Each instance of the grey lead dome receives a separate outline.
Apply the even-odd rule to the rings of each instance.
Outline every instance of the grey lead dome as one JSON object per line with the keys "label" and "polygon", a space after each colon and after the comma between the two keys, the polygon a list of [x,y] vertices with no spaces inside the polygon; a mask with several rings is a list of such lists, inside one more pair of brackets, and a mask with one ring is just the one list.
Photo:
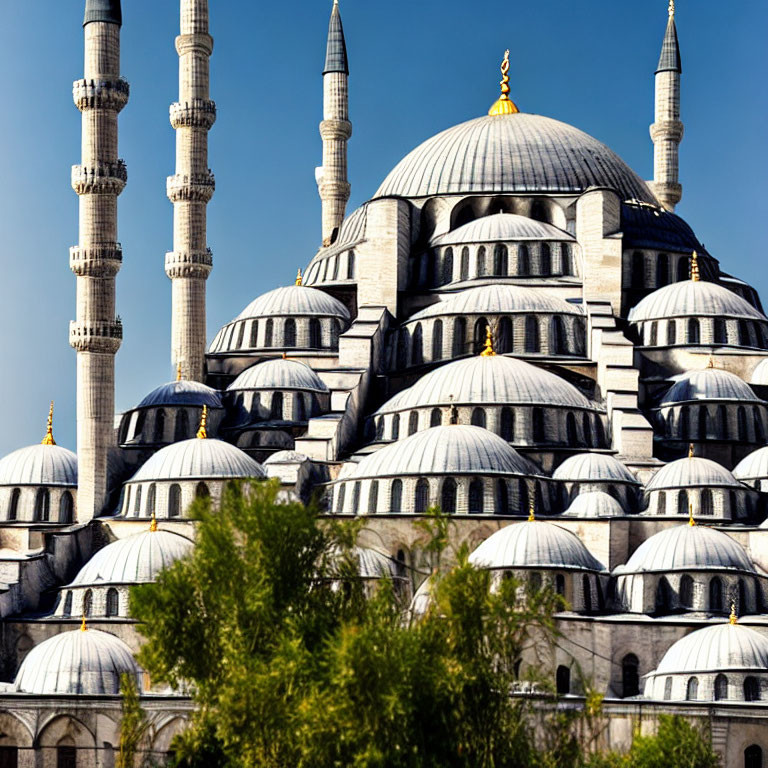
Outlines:
{"label": "grey lead dome", "polygon": [[482,217],[440,236],[433,238],[431,246],[443,246],[468,243],[483,243],[501,241],[533,240],[538,241],[560,241],[565,240],[576,241],[572,235],[550,224],[520,215],[507,213],[500,213]]}
{"label": "grey lead dome", "polygon": [[78,478],[76,454],[60,446],[38,444],[19,449],[4,457],[0,462],[0,486],[77,486]]}

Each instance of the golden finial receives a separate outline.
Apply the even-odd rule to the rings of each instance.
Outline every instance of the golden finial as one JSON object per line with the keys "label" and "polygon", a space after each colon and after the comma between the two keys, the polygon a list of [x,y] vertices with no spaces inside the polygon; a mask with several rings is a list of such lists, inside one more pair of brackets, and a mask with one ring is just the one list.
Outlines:
{"label": "golden finial", "polygon": [[177,365],[176,377],[176,381],[178,382],[182,381],[182,366],[181,362],[178,362]]}
{"label": "golden finial", "polygon": [[529,507],[529,511],[528,522],[534,522],[535,520],[535,507],[533,503],[534,502],[531,502]]}
{"label": "golden finial", "polygon": [[688,454],[688,458],[694,458],[695,455],[694,450],[694,444],[690,442],[689,447]]}
{"label": "golden finial", "polygon": [[197,439],[207,439],[207,426],[208,410],[207,405],[204,405],[202,411],[200,425],[196,435]]}
{"label": "golden finial", "polygon": [[693,251],[690,261],[690,267],[691,279],[694,283],[700,281],[700,271],[698,261],[698,255],[696,251]]}
{"label": "golden finial", "polygon": [[159,529],[158,528],[155,510],[153,508],[151,515],[150,532],[155,532]]}
{"label": "golden finial", "polygon": [[675,14],[675,0],[669,0],[668,12],[670,18],[673,18]]}
{"label": "golden finial", "polygon": [[46,434],[43,440],[41,441],[43,445],[47,445],[52,446],[56,445],[55,441],[53,437],[52,429],[54,406],[54,402],[51,400],[50,407],[47,422],[47,429]]}
{"label": "golden finial", "polygon": [[509,77],[508,73],[510,68],[509,57],[510,50],[506,50],[504,59],[501,65],[502,80],[501,81],[501,95],[497,101],[493,104],[489,111],[489,115],[504,115],[515,114],[519,112],[518,107],[509,98],[510,89],[509,84]]}
{"label": "golden finial", "polygon": [[83,612],[82,619],[80,630],[82,632],[88,631],[86,616]]}
{"label": "golden finial", "polygon": [[693,507],[692,503],[689,503],[689,520],[688,524],[692,527],[696,525],[696,523],[693,512]]}
{"label": "golden finial", "polygon": [[487,326],[486,333],[486,338],[484,348],[480,355],[483,357],[491,357],[496,355],[494,350],[493,337],[492,331],[490,326]]}
{"label": "golden finial", "polygon": [[731,606],[731,611],[730,615],[729,620],[730,625],[736,625],[738,622],[738,618],[735,601],[732,601]]}
{"label": "golden finial", "polygon": [[710,369],[714,369],[715,367],[715,360],[714,353],[710,351],[709,360],[708,358],[707,368]]}
{"label": "golden finial", "polygon": [[302,286],[303,278],[301,269],[298,269],[296,278],[295,283],[296,286]]}

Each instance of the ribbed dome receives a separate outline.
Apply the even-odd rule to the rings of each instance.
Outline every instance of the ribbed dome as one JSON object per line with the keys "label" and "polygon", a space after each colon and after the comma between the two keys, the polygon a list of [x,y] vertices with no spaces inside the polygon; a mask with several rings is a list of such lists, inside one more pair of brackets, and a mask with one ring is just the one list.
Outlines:
{"label": "ribbed dome", "polygon": [[558,376],[518,359],[499,355],[484,357],[480,355],[446,364],[420,378],[414,385],[391,398],[377,413],[382,414],[421,407],[471,404],[476,405],[532,405],[536,404],[574,408],[596,408],[593,404],[572,385]]}
{"label": "ribbed dome", "polygon": [[444,246],[468,243],[481,243],[507,241],[534,240],[553,240],[557,241],[574,240],[572,235],[549,224],[520,215],[505,213],[499,213],[480,218],[466,224],[452,231],[434,238],[431,242],[430,246]]}
{"label": "ribbed dome", "polygon": [[734,477],[742,481],[758,479],[768,479],[768,445],[751,453],[747,456],[737,465],[733,471]]}
{"label": "ribbed dome", "polygon": [[700,457],[689,457],[670,462],[656,472],[646,486],[646,491],[653,491],[700,486],[711,486],[740,488],[744,490],[744,486],[723,466],[711,460]]}
{"label": "ribbed dome", "polygon": [[703,370],[688,372],[681,376],[662,398],[662,405],[685,402],[696,400],[729,400],[753,402],[759,401],[752,389],[740,378],[736,375],[724,370],[713,368],[708,368]]}
{"label": "ribbed dome", "polygon": [[680,217],[666,210],[662,206],[657,207],[634,203],[623,203],[621,209],[621,230],[623,234],[623,247],[643,248],[654,250],[690,253],[696,251],[700,254],[707,252],[689,225]]}
{"label": "ribbed dome", "polygon": [[768,668],[768,638],[745,625],[725,623],[704,628],[693,632],[674,643],[664,656],[655,671],[656,675],[682,673],[715,673],[731,670],[767,672]]}
{"label": "ribbed dome", "polygon": [[741,545],[725,533],[705,526],[685,524],[665,529],[645,540],[632,555],[626,565],[617,567],[615,571],[616,575],[641,572],[665,572],[677,570],[730,569],[754,572],[754,567]]}
{"label": "ribbed dome", "polygon": [[639,484],[637,480],[623,463],[609,454],[584,453],[571,456],[558,467],[553,474],[554,479],[567,482],[625,482]]}
{"label": "ribbed dome", "polygon": [[163,530],[153,531],[149,530],[132,536],[116,540],[97,552],[78,573],[70,586],[74,587],[113,584],[127,584],[153,582],[159,572],[190,553],[194,547],[193,542],[181,535]]}
{"label": "ribbed dome", "polygon": [[752,384],[755,384],[764,386],[768,386],[768,359],[763,359],[757,366],[753,372],[750,380]]}
{"label": "ribbed dome", "polygon": [[416,433],[401,441],[387,446],[361,460],[347,479],[393,476],[442,474],[485,475],[512,474],[531,474],[531,468],[525,460],[500,437],[480,427],[464,425],[452,425],[432,428]]}
{"label": "ribbed dome", "polygon": [[404,158],[386,178],[374,197],[398,196],[415,197],[448,194],[535,192],[581,193],[596,185],[616,189],[622,199],[636,198],[648,202],[656,202],[645,183],[608,147],[574,127],[543,116],[519,113],[512,115],[480,117],[448,129],[427,140]]}
{"label": "ribbed dome", "polygon": [[578,494],[564,514],[565,516],[591,518],[621,516],[626,514],[620,502],[609,494],[601,491],[591,491]]}
{"label": "ribbed dome", "polygon": [[165,406],[207,406],[211,408],[223,408],[219,391],[198,382],[183,380],[166,383],[153,390],[139,403],[138,407]]}
{"label": "ribbed dome", "polygon": [[194,438],[166,446],[151,457],[130,480],[130,482],[228,478],[261,478],[266,475],[260,465],[236,447],[219,440]]}
{"label": "ribbed dome", "polygon": [[662,287],[643,299],[629,312],[628,320],[633,323],[670,318],[709,316],[756,320],[767,320],[764,316],[744,299],[721,285],[709,282],[686,280]]}
{"label": "ribbed dome", "polygon": [[228,388],[228,391],[250,390],[295,389],[326,393],[328,389],[313,369],[303,363],[294,360],[282,359],[275,359],[253,365],[241,373]]}
{"label": "ribbed dome", "polygon": [[515,285],[493,284],[465,290],[449,296],[446,300],[435,303],[413,315],[408,322],[445,315],[482,314],[501,314],[533,312],[582,315],[581,309],[558,298],[537,290]]}
{"label": "ribbed dome", "polygon": [[297,316],[301,315],[337,317],[344,320],[349,320],[349,312],[341,302],[324,292],[307,286],[285,286],[273,290],[257,298],[242,311],[236,320],[274,316]]}
{"label": "ribbed dome", "polygon": [[470,556],[470,562],[479,567],[497,569],[523,567],[579,569],[600,572],[606,571],[604,567],[589,551],[580,539],[573,533],[555,524],[543,521],[530,521],[510,525],[496,532],[478,546]]}
{"label": "ribbed dome", "polygon": [[78,479],[76,454],[60,446],[37,444],[17,450],[0,460],[0,486],[19,486],[23,485],[40,486],[77,486]]}
{"label": "ribbed dome", "polygon": [[116,636],[101,631],[89,629],[85,631],[78,630],[60,633],[34,647],[25,658],[16,677],[14,688],[17,692],[41,695],[59,694],[114,695],[120,694],[120,681],[123,674],[133,675],[141,691],[140,671],[128,646]]}

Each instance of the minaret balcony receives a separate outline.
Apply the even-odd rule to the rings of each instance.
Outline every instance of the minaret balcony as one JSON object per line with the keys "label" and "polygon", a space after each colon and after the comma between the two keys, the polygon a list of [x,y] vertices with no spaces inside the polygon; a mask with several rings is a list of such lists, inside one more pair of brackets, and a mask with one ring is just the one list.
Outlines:
{"label": "minaret balcony", "polygon": [[322,140],[331,140],[344,141],[349,140],[352,135],[352,124],[348,120],[328,119],[321,122],[319,128]]}
{"label": "minaret balcony", "polygon": [[99,108],[114,110],[119,113],[127,104],[130,94],[130,87],[128,82],[122,78],[111,80],[105,80],[83,79],[73,82],[73,95],[74,103],[80,111]]}
{"label": "minaret balcony", "polygon": [[679,143],[681,142],[684,134],[684,126],[682,122],[677,120],[664,120],[653,123],[650,127],[650,133],[652,141],[663,140],[673,141]]}
{"label": "minaret balcony", "polygon": [[198,127],[210,130],[216,120],[217,113],[215,101],[210,100],[196,99],[191,101],[177,102],[170,106],[170,121],[173,128],[177,129],[183,127]]}
{"label": "minaret balcony", "polygon": [[87,247],[76,246],[70,247],[70,269],[79,277],[113,278],[121,268],[123,256],[121,243],[94,243]]}
{"label": "minaret balcony", "polygon": [[207,279],[212,269],[213,261],[211,248],[208,248],[204,251],[174,251],[166,253],[165,269],[167,276],[172,279],[179,278],[198,278]]}
{"label": "minaret balcony", "polygon": [[127,168],[123,159],[113,163],[98,163],[92,166],[76,165],[72,167],[71,183],[74,190],[78,195],[89,194],[112,194],[119,195],[123,190],[127,182]]}
{"label": "minaret balcony", "polygon": [[167,195],[171,202],[209,202],[215,192],[215,175],[209,170],[204,174],[177,174],[167,178]]}
{"label": "minaret balcony", "polygon": [[111,322],[90,322],[92,323],[74,321],[70,322],[70,345],[79,352],[85,352],[115,354],[118,350],[121,344],[123,336],[123,328],[121,319],[117,318]]}

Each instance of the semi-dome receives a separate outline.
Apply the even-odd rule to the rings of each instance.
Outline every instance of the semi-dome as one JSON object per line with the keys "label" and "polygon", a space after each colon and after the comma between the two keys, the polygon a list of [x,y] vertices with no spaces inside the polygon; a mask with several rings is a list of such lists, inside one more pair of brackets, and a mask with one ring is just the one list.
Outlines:
{"label": "semi-dome", "polygon": [[263,478],[265,474],[260,464],[232,445],[221,440],[193,438],[166,446],[151,457],[129,481],[133,483],[142,482],[201,479],[256,478]]}
{"label": "semi-dome", "polygon": [[703,281],[685,280],[662,287],[643,299],[629,312],[628,319],[630,323],[635,323],[679,317],[700,317],[705,316],[766,321],[766,317],[740,296],[719,284]]}
{"label": "semi-dome", "polygon": [[627,514],[619,501],[608,493],[601,491],[588,491],[577,495],[563,515],[571,517],[595,518],[621,516]]}
{"label": "semi-dome", "polygon": [[753,372],[750,379],[751,383],[754,384],[764,386],[768,386],[768,359],[763,359],[757,366]]}
{"label": "semi-dome", "polygon": [[361,460],[350,475],[351,479],[377,477],[446,474],[468,475],[531,474],[533,469],[506,441],[484,428],[466,425],[450,425],[431,428],[414,434],[404,440],[387,446]]}
{"label": "semi-dome", "polygon": [[19,449],[4,457],[0,462],[0,485],[9,486],[78,486],[77,455],[73,452],[58,445],[38,444]]}
{"label": "semi-dome", "polygon": [[553,523],[536,520],[509,525],[493,534],[476,548],[469,558],[470,562],[479,567],[494,569],[533,568],[575,569],[602,572],[606,569],[589,551],[577,535]]}
{"label": "semi-dome", "polygon": [[228,388],[228,391],[285,389],[294,390],[307,390],[317,392],[327,393],[328,389],[314,370],[305,364],[298,361],[285,359],[276,359],[267,361],[251,366],[240,374]]}
{"label": "semi-dome", "polygon": [[624,247],[641,248],[650,250],[682,252],[689,254],[695,251],[700,254],[707,252],[689,225],[680,217],[660,206],[655,206],[635,201],[626,201],[621,208],[621,226]]}
{"label": "semi-dome", "polygon": [[616,575],[644,572],[659,572],[664,573],[674,571],[722,569],[755,572],[754,567],[741,545],[725,533],[705,526],[685,524],[663,530],[647,539],[638,547],[624,566],[618,566],[615,570]]}
{"label": "semi-dome", "polygon": [[140,679],[141,673],[128,646],[114,635],[93,629],[86,629],[60,633],[44,641],[32,649],[25,658],[16,677],[14,688],[16,692],[40,695],[61,694],[116,695],[120,693],[121,675],[128,674],[135,678],[141,691]]}
{"label": "semi-dome", "polygon": [[409,322],[445,315],[528,313],[532,312],[583,315],[581,308],[540,290],[516,285],[492,284],[465,290],[427,307],[409,318]]}
{"label": "semi-dome", "polygon": [[170,566],[176,561],[190,554],[194,546],[192,541],[183,536],[169,531],[157,530],[149,530],[138,534],[114,541],[96,553],[79,572],[73,581],[69,586],[74,587],[152,582],[161,570]]}
{"label": "semi-dome", "polygon": [[760,402],[751,388],[737,375],[721,369],[713,368],[708,368],[701,370],[688,372],[678,377],[676,381],[662,398],[662,405],[700,400],[730,400],[752,402]]}
{"label": "semi-dome", "polygon": [[646,486],[646,491],[657,491],[669,489],[701,486],[708,487],[723,487],[744,489],[742,485],[731,472],[717,462],[701,457],[688,457],[668,463],[656,472]]}
{"label": "semi-dome", "polygon": [[247,306],[235,320],[275,316],[331,316],[348,321],[350,316],[348,311],[342,303],[325,292],[308,286],[296,285],[280,287],[258,297]]}
{"label": "semi-dome", "polygon": [[174,406],[206,406],[210,408],[223,408],[220,395],[218,391],[201,383],[194,381],[180,380],[164,384],[151,391],[139,404],[138,408],[151,407]]}
{"label": "semi-dome", "polygon": [[553,478],[565,482],[614,482],[639,484],[637,480],[622,462],[611,455],[595,453],[583,453],[569,457],[553,472]]}
{"label": "semi-dome", "polygon": [[613,188],[625,200],[634,198],[651,203],[657,202],[646,184],[607,146],[572,126],[543,116],[518,113],[513,115],[483,116],[450,128],[429,139],[411,152],[392,170],[376,193],[375,198],[394,196],[411,198],[451,194],[504,193],[581,193],[594,186]]}
{"label": "semi-dome", "polygon": [[550,224],[520,215],[507,213],[498,213],[476,219],[456,229],[432,239],[430,245],[434,247],[471,243],[486,243],[490,242],[531,240],[540,241],[559,241],[576,239],[570,234]]}
{"label": "semi-dome", "polygon": [[469,404],[522,405],[542,405],[596,409],[594,405],[571,384],[558,376],[519,359],[499,355],[489,356],[477,356],[446,364],[418,379],[414,385],[391,398],[377,413],[382,414],[421,407]]}

